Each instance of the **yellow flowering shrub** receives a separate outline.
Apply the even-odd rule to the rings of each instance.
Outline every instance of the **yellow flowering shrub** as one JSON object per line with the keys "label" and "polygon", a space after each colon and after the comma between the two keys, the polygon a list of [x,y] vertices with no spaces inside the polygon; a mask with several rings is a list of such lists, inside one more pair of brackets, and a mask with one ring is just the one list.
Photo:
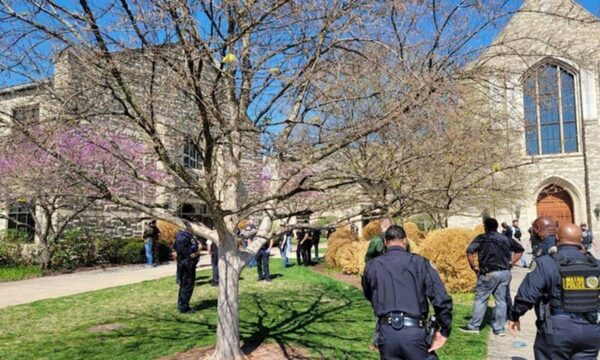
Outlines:
{"label": "yellow flowering shrub", "polygon": [[351,230],[349,226],[345,226],[343,227],[337,228],[335,232],[329,237],[327,244],[327,251],[325,257],[326,262],[326,266],[330,268],[336,268],[340,266],[339,261],[337,254],[339,250],[358,240],[356,234]]}
{"label": "yellow flowering shrub", "polygon": [[352,242],[342,248],[337,252],[336,256],[338,260],[339,266],[344,274],[362,274],[364,270],[365,264],[364,260],[367,249],[369,244],[368,242],[361,241],[359,242]]}
{"label": "yellow flowering shrub", "polygon": [[477,224],[472,230],[478,234],[483,234],[485,232],[484,225],[482,224]]}
{"label": "yellow flowering shrub", "polygon": [[478,233],[470,229],[454,228],[448,228],[434,231],[428,234],[419,248],[419,254],[425,257],[431,261],[438,271],[446,287],[449,292],[467,292],[473,290],[476,283],[476,277],[474,272],[470,268],[466,255],[466,248]]}
{"label": "yellow flowering shrub", "polygon": [[360,241],[364,241],[369,242],[370,240],[381,232],[380,226],[380,222],[379,220],[375,220],[370,222],[364,227],[363,228],[360,235]]}
{"label": "yellow flowering shrub", "polygon": [[402,225],[408,238],[411,245],[411,249],[414,253],[414,248],[418,248],[427,235],[420,230],[417,225],[413,222],[406,222]]}
{"label": "yellow flowering shrub", "polygon": [[157,226],[160,231],[159,240],[165,240],[170,246],[175,240],[176,233],[181,229],[176,225],[166,221],[161,220],[157,220]]}

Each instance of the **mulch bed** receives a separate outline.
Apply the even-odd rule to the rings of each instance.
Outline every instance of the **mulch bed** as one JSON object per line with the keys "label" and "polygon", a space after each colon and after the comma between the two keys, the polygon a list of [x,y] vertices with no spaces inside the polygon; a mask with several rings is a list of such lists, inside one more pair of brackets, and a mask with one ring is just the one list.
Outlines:
{"label": "mulch bed", "polygon": [[324,263],[320,263],[311,268],[312,270],[322,275],[324,275],[339,281],[353,286],[362,290],[361,279],[358,275],[349,275],[336,271],[327,268]]}
{"label": "mulch bed", "polygon": [[[245,359],[250,360],[305,360],[312,359],[307,350],[297,347],[293,347],[277,344],[261,344],[257,346],[244,346],[242,349],[245,355]],[[213,354],[215,346],[208,347],[192,349],[188,351],[175,354],[167,357],[161,358],[161,360],[193,360],[204,359],[208,360]]]}

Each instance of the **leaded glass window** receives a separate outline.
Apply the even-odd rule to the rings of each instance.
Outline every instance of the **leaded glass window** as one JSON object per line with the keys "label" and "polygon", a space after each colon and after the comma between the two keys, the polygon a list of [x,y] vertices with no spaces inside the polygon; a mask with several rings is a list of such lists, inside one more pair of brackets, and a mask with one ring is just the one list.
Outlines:
{"label": "leaded glass window", "polygon": [[572,73],[558,65],[546,64],[538,69],[525,79],[523,84],[524,92],[524,106],[526,149],[528,155],[571,153],[578,151],[578,135],[576,111],[575,78]]}

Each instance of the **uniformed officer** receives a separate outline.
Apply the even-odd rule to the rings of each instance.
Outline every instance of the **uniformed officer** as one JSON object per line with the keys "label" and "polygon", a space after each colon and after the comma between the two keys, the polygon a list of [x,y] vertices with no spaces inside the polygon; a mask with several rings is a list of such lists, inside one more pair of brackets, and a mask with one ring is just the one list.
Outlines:
{"label": "uniformed officer", "polygon": [[557,238],[557,252],[550,255],[538,257],[532,263],[529,272],[519,288],[510,317],[509,328],[513,334],[520,330],[519,318],[534,306],[538,320],[536,324],[538,329],[534,346],[535,360],[574,359],[597,359],[600,347],[600,324],[599,320],[600,302],[600,262],[582,250],[581,231],[574,223],[559,227]]}
{"label": "uniformed officer", "polygon": [[549,254],[551,250],[555,249],[556,241],[556,222],[547,217],[539,217],[534,222],[531,229],[532,243],[533,245],[535,243],[533,255],[534,258]]}
{"label": "uniformed officer", "polygon": [[189,305],[190,300],[194,289],[196,274],[196,266],[198,262],[199,252],[198,242],[192,234],[180,229],[176,235],[176,239],[174,245],[177,255],[177,261],[179,276],[178,310],[182,313],[193,312]]}
{"label": "uniformed officer", "polygon": [[[386,253],[374,259],[367,264],[362,280],[363,290],[366,298],[371,302],[375,315],[379,318],[378,327],[378,346],[381,359],[437,359],[435,351],[444,345],[451,331],[452,313],[452,300],[448,295],[438,273],[425,258],[409,253],[405,250],[407,242],[406,233],[402,227],[392,224],[384,234]],[[432,305],[440,327],[428,344],[425,327],[429,309],[428,298]]]}

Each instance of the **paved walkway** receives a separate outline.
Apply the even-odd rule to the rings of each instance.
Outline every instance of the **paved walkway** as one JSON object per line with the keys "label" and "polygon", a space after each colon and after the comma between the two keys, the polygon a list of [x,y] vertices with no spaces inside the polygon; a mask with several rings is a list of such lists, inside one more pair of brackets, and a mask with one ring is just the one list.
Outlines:
{"label": "paved walkway", "polygon": [[[535,319],[536,321],[535,313],[532,309],[521,318],[521,331],[515,339],[509,332],[506,337],[495,336],[490,330],[490,338],[488,344],[488,360],[533,360],[533,346],[536,334]],[[528,271],[528,269],[515,267],[512,271],[511,293],[513,299],[518,288]],[[520,348],[513,346],[520,342],[524,343],[526,347]]]}
{"label": "paved walkway", "polygon": [[[72,273],[68,274],[44,277],[26,280],[0,283],[0,308],[33,302],[35,301],[72,295],[80,293],[136,283],[149,280],[153,280],[169,276],[174,276],[176,272],[176,264],[172,262],[152,268],[147,268],[143,265],[133,265]],[[210,268],[210,257],[204,251],[200,258],[198,269]],[[280,253],[277,249],[271,252],[273,258],[280,258]],[[326,244],[320,244],[319,248],[324,255]],[[296,256],[294,249],[288,256],[293,260]]]}

